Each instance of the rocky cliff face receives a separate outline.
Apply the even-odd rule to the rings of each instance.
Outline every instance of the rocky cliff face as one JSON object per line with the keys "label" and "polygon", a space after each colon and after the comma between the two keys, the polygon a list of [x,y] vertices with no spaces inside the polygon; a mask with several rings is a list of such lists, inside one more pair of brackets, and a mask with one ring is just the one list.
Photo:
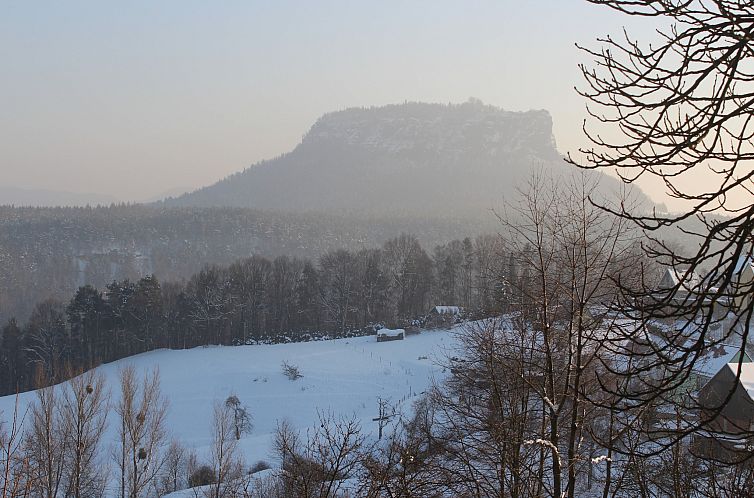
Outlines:
{"label": "rocky cliff face", "polygon": [[166,202],[171,205],[188,206],[233,206],[294,211],[317,211],[385,215],[404,214],[442,216],[476,215],[500,206],[505,198],[515,195],[515,189],[536,169],[566,171],[565,166],[555,147],[551,117],[546,111],[510,112],[474,101],[458,105],[412,103],[365,109],[361,108],[329,113],[318,120],[294,150],[278,158],[260,163],[208,187]]}
{"label": "rocky cliff face", "polygon": [[341,144],[365,149],[372,152],[398,155],[416,153],[431,153],[457,160],[467,156],[481,154],[490,157],[505,157],[514,154],[537,154],[548,160],[556,157],[550,116],[546,111],[510,112],[476,102],[469,102],[464,104],[449,106],[417,103],[366,109],[352,109],[328,114],[318,120],[303,140],[302,147],[330,144]]}

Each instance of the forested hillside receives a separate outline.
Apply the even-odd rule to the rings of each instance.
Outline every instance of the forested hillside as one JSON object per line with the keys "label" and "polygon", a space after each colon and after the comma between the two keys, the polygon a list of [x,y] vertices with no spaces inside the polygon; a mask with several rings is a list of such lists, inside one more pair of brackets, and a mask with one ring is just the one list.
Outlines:
{"label": "forested hillside", "polygon": [[282,256],[270,259],[254,255],[226,266],[208,265],[185,282],[163,282],[152,275],[133,280],[126,278],[101,287],[83,286],[63,299],[47,299],[36,304],[28,321],[9,320],[0,331],[0,393],[6,394],[60,381],[100,364],[159,348],[183,349],[208,344],[242,344],[254,341],[282,342],[373,333],[377,326],[411,326],[421,322],[432,304],[452,304],[462,306],[468,315],[484,316],[502,310],[507,298],[505,279],[515,275],[512,260],[504,256],[500,237],[485,236],[442,244],[428,253],[415,237],[405,234],[387,241],[381,248],[355,250],[331,249],[315,260]]}
{"label": "forested hillside", "polygon": [[122,205],[102,208],[24,208],[0,207],[0,320],[5,321],[12,316],[24,321],[37,302],[50,298],[65,299],[80,286],[88,284],[102,289],[114,280],[135,279],[154,274],[161,280],[174,281],[187,278],[207,264],[228,264],[240,258],[256,255],[271,258],[281,255],[293,257],[317,257],[325,251],[336,248],[355,249],[378,246],[403,232],[415,234],[427,248],[451,240],[494,230],[497,222],[490,213],[475,221],[427,220],[414,217],[392,218],[356,218],[343,216],[314,214],[290,214],[235,208],[166,208],[135,205]]}

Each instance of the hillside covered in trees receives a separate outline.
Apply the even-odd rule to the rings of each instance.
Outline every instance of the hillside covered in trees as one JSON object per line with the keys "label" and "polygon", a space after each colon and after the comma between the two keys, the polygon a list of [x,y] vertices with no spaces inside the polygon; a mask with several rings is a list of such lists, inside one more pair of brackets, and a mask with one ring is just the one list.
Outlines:
{"label": "hillside covered in trees", "polygon": [[50,298],[65,300],[80,286],[89,285],[102,289],[114,280],[134,280],[153,274],[162,281],[176,281],[189,277],[207,264],[227,264],[252,255],[274,258],[281,255],[316,258],[328,250],[341,248],[352,250],[377,247],[390,238],[405,232],[415,234],[426,247],[494,230],[498,221],[489,213],[476,221],[430,220],[413,217],[376,218],[313,214],[291,214],[236,208],[171,208],[137,205],[121,205],[95,208],[28,208],[0,207],[0,321],[6,321],[12,316],[25,321],[37,302]]}
{"label": "hillside covered in trees", "polygon": [[455,304],[464,307],[470,315],[487,315],[501,310],[508,298],[503,276],[516,275],[512,259],[503,257],[501,239],[495,236],[482,236],[437,246],[428,254],[414,236],[404,235],[389,240],[380,248],[355,250],[331,249],[315,260],[284,256],[269,259],[254,255],[226,266],[210,265],[193,275],[187,282],[162,282],[153,276],[113,281],[104,287],[82,286],[67,301],[48,299],[37,304],[26,323],[10,319],[5,323],[0,336],[0,392],[6,394],[61,380],[100,364],[158,348],[182,349],[211,344],[243,344],[257,341],[280,342],[373,333],[378,326],[409,326],[420,323],[432,304]]}

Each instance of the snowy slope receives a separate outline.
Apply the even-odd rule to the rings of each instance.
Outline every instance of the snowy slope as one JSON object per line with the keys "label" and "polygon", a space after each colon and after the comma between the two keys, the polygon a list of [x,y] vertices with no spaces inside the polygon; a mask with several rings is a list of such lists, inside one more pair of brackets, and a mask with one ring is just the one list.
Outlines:
{"label": "snowy slope", "polygon": [[[117,400],[117,376],[119,368],[132,363],[140,373],[158,366],[162,382],[162,388],[170,402],[167,425],[172,435],[188,447],[196,449],[200,458],[208,454],[212,405],[215,400],[223,400],[233,393],[249,407],[253,416],[254,432],[243,438],[240,446],[249,464],[261,459],[274,463],[271,442],[278,421],[287,419],[296,427],[304,429],[316,423],[318,410],[347,415],[356,414],[366,432],[376,433],[377,397],[382,396],[409,408],[416,394],[426,390],[432,378],[443,375],[437,362],[453,344],[453,331],[430,331],[398,341],[377,343],[374,336],[327,341],[273,345],[198,348],[178,351],[161,350],[143,354],[99,367],[113,392],[111,404]],[[284,361],[297,365],[304,376],[291,382],[282,373],[280,364]],[[7,420],[12,414],[15,397],[0,397],[0,418]],[[106,438],[108,444],[115,439],[115,423],[112,413]],[[35,397],[35,393],[25,393],[20,396],[21,412]]]}

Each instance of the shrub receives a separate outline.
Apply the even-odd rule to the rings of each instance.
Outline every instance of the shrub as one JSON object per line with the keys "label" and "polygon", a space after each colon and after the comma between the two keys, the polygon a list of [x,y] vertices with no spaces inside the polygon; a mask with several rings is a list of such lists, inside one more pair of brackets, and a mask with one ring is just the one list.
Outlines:
{"label": "shrub", "polygon": [[283,373],[289,380],[294,381],[304,376],[299,371],[298,366],[291,364],[284,360],[282,364],[282,369]]}
{"label": "shrub", "polygon": [[198,468],[190,475],[189,480],[189,486],[191,487],[204,486],[215,483],[215,475],[213,469],[208,465],[203,465]]}
{"label": "shrub", "polygon": [[250,469],[250,473],[252,474],[266,470],[271,468],[270,464],[264,460],[260,460],[255,463]]}

